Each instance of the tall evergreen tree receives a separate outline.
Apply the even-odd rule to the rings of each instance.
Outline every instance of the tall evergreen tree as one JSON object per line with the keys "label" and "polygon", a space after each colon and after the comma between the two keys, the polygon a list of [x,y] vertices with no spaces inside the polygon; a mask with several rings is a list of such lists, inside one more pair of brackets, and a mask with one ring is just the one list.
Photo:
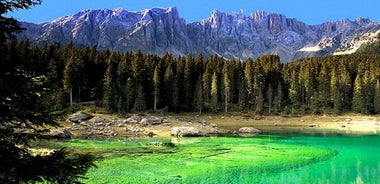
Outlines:
{"label": "tall evergreen tree", "polygon": [[207,107],[209,107],[211,103],[211,88],[212,78],[211,69],[207,67],[208,65],[206,67],[206,71],[204,72],[202,76],[203,94],[204,105]]}
{"label": "tall evergreen tree", "polygon": [[157,66],[156,66],[154,71],[153,80],[154,92],[153,90],[154,96],[154,109],[156,112],[157,108],[157,105],[159,97],[160,91],[159,93],[160,81],[159,70]]}
{"label": "tall evergreen tree", "polygon": [[247,90],[248,102],[249,105],[254,104],[255,100],[254,89],[254,83],[253,64],[253,60],[250,58],[249,57],[246,61],[244,71],[244,76]]}
{"label": "tall evergreen tree", "polygon": [[362,77],[359,75],[357,75],[355,80],[354,87],[354,91],[353,102],[352,107],[355,112],[362,113],[366,113],[366,109],[365,98],[363,92],[363,84]]}
{"label": "tall evergreen tree", "polygon": [[376,82],[374,98],[374,113],[379,114],[380,114],[380,80],[377,80]]}
{"label": "tall evergreen tree", "polygon": [[328,106],[330,99],[330,78],[328,70],[326,64],[327,66],[326,62],[323,62],[319,73],[318,79],[318,83],[317,94],[318,92],[317,99],[317,104],[318,102],[317,108],[319,108],[323,111],[324,115],[326,113],[326,109]]}
{"label": "tall evergreen tree", "polygon": [[216,112],[218,109],[218,95],[219,91],[218,84],[217,85],[218,81],[218,80],[216,72],[214,72],[212,76],[211,89],[211,98],[212,108],[213,112]]}
{"label": "tall evergreen tree", "polygon": [[231,82],[229,74],[229,64],[228,62],[224,62],[223,71],[223,76],[224,92],[224,112],[227,113],[228,111],[228,107],[230,99],[231,87]]}
{"label": "tall evergreen tree", "polygon": [[268,106],[268,111],[270,115],[272,112],[272,108],[274,95],[274,91],[272,85],[269,85],[268,88],[267,92]]}
{"label": "tall evergreen tree", "polygon": [[204,105],[203,95],[204,97],[203,92],[202,77],[200,74],[196,83],[195,89],[194,102],[195,109],[198,110],[199,114],[202,114],[202,110]]}
{"label": "tall evergreen tree", "polygon": [[331,92],[331,96],[334,107],[334,110],[336,114],[340,114],[342,112],[343,108],[343,92],[341,91],[341,87],[340,78],[336,68],[333,68],[331,75],[330,86]]}
{"label": "tall evergreen tree", "polygon": [[53,116],[51,110],[51,104],[47,103],[45,100],[49,94],[50,87],[45,75],[46,66],[40,65],[34,58],[29,55],[24,55],[28,52],[33,52],[29,48],[25,48],[27,52],[21,53],[15,47],[15,42],[5,45],[14,34],[22,30],[17,21],[12,18],[7,18],[3,16],[12,11],[18,9],[28,9],[29,7],[40,3],[40,1],[26,0],[6,1],[0,0],[0,56],[1,60],[0,79],[0,168],[0,183],[79,183],[79,179],[84,176],[88,169],[92,166],[95,159],[90,155],[76,155],[70,154],[63,149],[54,151],[52,154],[44,156],[34,155],[28,150],[31,141],[48,137],[44,134],[48,127],[57,127],[58,125]]}
{"label": "tall evergreen tree", "polygon": [[111,111],[115,110],[117,105],[116,104],[115,102],[117,101],[115,94],[115,87],[114,83],[115,79],[114,74],[114,66],[111,62],[107,68],[104,78],[104,91],[103,93],[104,97],[103,102],[103,106],[107,108],[110,112]]}
{"label": "tall evergreen tree", "polygon": [[289,84],[289,99],[292,105],[297,107],[300,105],[301,99],[301,90],[298,78],[298,72],[296,68],[293,68],[290,74],[289,81],[288,80]]}
{"label": "tall evergreen tree", "polygon": [[69,91],[70,97],[70,105],[72,105],[74,100],[74,92],[76,92],[77,90],[76,97],[77,102],[80,102],[81,81],[83,80],[82,72],[83,72],[84,65],[83,61],[74,56],[67,60],[65,67],[64,74],[64,83],[65,89]]}
{"label": "tall evergreen tree", "polygon": [[141,84],[137,86],[136,96],[135,99],[135,103],[134,105],[135,111],[140,112],[142,112],[146,110],[146,106],[144,90],[142,85]]}
{"label": "tall evergreen tree", "polygon": [[274,109],[275,113],[281,112],[283,107],[283,102],[284,98],[282,86],[281,81],[277,86],[276,95],[274,99]]}
{"label": "tall evergreen tree", "polygon": [[340,82],[340,87],[343,99],[342,106],[342,108],[346,109],[350,109],[351,108],[352,96],[352,81],[349,73],[347,70],[345,65],[340,65],[340,75],[339,80],[340,78],[339,84]]}
{"label": "tall evergreen tree", "polygon": [[164,102],[169,109],[172,110],[170,107],[172,107],[173,98],[173,94],[174,78],[175,77],[173,72],[172,65],[173,64],[169,63],[165,71],[164,78],[164,87],[165,89]]}

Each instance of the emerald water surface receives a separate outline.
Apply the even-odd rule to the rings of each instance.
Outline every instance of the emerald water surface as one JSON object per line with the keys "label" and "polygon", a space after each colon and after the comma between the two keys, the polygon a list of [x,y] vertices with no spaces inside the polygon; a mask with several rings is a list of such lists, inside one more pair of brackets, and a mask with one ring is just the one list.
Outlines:
{"label": "emerald water surface", "polygon": [[[190,138],[154,139],[137,139],[83,140],[73,140],[63,143],[67,147],[75,149],[94,152],[103,156],[102,160],[97,163],[98,168],[91,169],[87,175],[88,179],[83,182],[88,183],[378,183],[380,179],[380,136],[321,136],[299,135],[293,136],[264,135],[253,137],[212,137]],[[149,142],[159,142],[166,143],[165,146],[150,146]]]}

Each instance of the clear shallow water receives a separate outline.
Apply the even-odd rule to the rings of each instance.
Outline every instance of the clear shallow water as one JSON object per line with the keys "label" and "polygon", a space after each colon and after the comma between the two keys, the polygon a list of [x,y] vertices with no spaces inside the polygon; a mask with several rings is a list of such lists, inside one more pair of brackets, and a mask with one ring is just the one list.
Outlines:
{"label": "clear shallow water", "polygon": [[[265,135],[260,137],[245,138],[229,137],[165,139],[109,140],[96,141],[92,140],[76,140],[65,143],[65,146],[99,152],[104,156],[104,160],[98,162],[98,168],[90,170],[88,174],[89,179],[83,182],[88,183],[287,183],[380,183],[380,136],[318,136],[302,135],[290,136]],[[151,141],[173,142],[176,147],[162,147],[146,146]]]}
{"label": "clear shallow water", "polygon": [[280,142],[298,145],[306,145],[316,147],[321,147],[335,150],[339,153],[334,157],[325,161],[319,162],[299,168],[273,174],[267,177],[263,183],[338,183],[367,183],[380,183],[380,136],[330,136],[326,137],[318,136],[295,136],[280,140]]}

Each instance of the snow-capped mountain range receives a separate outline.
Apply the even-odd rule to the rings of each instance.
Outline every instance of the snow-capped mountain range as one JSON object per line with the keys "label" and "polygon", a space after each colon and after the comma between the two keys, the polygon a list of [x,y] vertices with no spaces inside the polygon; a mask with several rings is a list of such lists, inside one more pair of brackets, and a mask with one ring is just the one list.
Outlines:
{"label": "snow-capped mountain range", "polygon": [[53,21],[39,24],[29,23],[21,23],[27,30],[18,35],[18,39],[29,39],[40,44],[51,42],[65,44],[72,41],[78,46],[92,46],[96,45],[99,50],[107,49],[124,52],[140,50],[144,53],[151,53],[163,55],[167,52],[177,56],[202,53],[207,56],[215,54],[228,59],[240,59],[244,60],[249,57],[254,58],[266,54],[278,54],[283,62],[291,61],[299,58],[335,54],[346,54],[355,52],[361,44],[378,40],[380,36],[380,23],[367,19],[359,18],[353,21],[347,19],[335,22],[331,21],[317,25],[308,25],[293,18],[288,18],[281,14],[269,14],[263,11],[252,13],[247,16],[240,12],[230,14],[215,10],[211,12],[211,16],[198,22],[188,23],[181,17],[175,7],[168,8],[153,8],[135,12],[131,12],[121,8],[110,10],[106,9],[98,10],[85,10],[72,15],[59,18]]}

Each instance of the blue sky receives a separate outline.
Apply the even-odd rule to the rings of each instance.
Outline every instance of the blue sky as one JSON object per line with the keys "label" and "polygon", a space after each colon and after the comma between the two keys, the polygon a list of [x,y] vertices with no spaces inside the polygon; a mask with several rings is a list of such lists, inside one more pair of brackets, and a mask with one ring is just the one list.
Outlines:
{"label": "blue sky", "polygon": [[194,22],[209,17],[212,10],[216,9],[228,13],[236,12],[242,10],[245,15],[259,10],[263,10],[269,13],[280,13],[285,15],[290,18],[295,18],[308,24],[318,24],[330,20],[339,20],[347,18],[353,20],[358,17],[369,18],[374,21],[380,21],[380,0],[363,0],[359,1],[355,0],[43,0],[42,4],[34,7],[28,10],[13,11],[10,15],[16,18],[20,21],[39,23],[53,20],[59,17],[73,14],[81,10],[88,9],[112,9],[121,7],[129,11],[137,11],[153,7],[177,7],[180,16],[184,18],[187,23]]}

